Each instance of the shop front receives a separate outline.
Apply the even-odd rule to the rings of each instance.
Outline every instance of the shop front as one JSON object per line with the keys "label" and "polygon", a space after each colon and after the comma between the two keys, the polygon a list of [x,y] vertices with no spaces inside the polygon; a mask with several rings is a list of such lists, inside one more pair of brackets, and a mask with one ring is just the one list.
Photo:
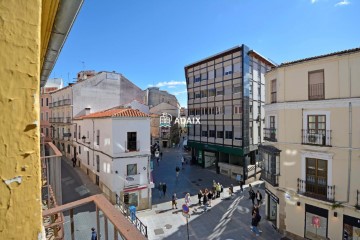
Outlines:
{"label": "shop front", "polygon": [[344,214],[343,221],[343,240],[351,240],[360,239],[360,218],[356,218],[351,216],[345,215]]}
{"label": "shop front", "polygon": [[328,210],[307,204],[305,206],[305,233],[304,235],[306,239],[321,240],[326,240],[328,236]]}
{"label": "shop front", "polygon": [[266,214],[269,221],[271,221],[274,228],[277,228],[277,220],[278,212],[279,198],[273,193],[268,189],[267,188],[265,189],[266,195],[266,202],[267,210]]}

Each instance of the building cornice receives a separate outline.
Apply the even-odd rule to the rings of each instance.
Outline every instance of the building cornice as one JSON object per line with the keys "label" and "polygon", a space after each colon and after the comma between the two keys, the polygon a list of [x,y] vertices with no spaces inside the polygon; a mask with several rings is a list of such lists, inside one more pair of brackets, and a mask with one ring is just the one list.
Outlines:
{"label": "building cornice", "polygon": [[352,103],[352,106],[359,107],[360,105],[360,98],[343,98],[341,99],[330,99],[326,100],[310,101],[302,101],[286,102],[267,104],[264,107],[265,111],[274,111],[286,109],[314,109],[335,108],[341,108],[348,107],[349,103]]}

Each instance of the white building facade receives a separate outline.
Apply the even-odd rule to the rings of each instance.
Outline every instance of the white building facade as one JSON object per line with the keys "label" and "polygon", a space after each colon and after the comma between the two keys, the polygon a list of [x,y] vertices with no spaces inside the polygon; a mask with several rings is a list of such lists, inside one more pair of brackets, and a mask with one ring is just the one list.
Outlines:
{"label": "white building facade", "polygon": [[151,180],[150,157],[150,117],[146,114],[133,109],[116,108],[90,114],[74,119],[74,123],[78,126],[78,131],[75,136],[80,136],[77,149],[78,150],[77,159],[80,163],[81,169],[85,171],[90,178],[99,186],[107,197],[114,203],[119,199],[127,204],[136,206],[138,210],[151,208],[151,189],[153,185]]}

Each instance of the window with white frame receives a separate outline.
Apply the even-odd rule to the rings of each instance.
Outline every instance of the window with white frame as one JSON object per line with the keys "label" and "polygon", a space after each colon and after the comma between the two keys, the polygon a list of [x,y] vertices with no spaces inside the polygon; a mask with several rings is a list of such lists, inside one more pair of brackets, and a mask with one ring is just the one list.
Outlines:
{"label": "window with white frame", "polygon": [[235,111],[233,111],[235,115],[237,115],[241,113],[241,106],[239,105],[235,105],[233,106],[234,110]]}
{"label": "window with white frame", "polygon": [[216,106],[216,115],[220,115],[223,114],[223,106]]}

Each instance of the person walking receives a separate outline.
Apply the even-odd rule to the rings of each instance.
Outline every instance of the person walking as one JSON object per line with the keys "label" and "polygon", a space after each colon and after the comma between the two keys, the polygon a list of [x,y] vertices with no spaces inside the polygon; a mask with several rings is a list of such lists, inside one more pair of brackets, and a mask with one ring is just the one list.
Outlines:
{"label": "person walking", "polygon": [[249,195],[249,199],[251,199],[254,192],[254,191],[251,184],[249,184],[249,190],[248,191]]}
{"label": "person walking", "polygon": [[260,190],[257,190],[256,195],[257,205],[259,205],[260,207],[262,199],[262,194],[258,191]]}
{"label": "person walking", "polygon": [[163,154],[161,150],[160,154],[160,158],[162,161],[162,158]]}
{"label": "person walking", "polygon": [[97,240],[97,233],[94,227],[90,229],[92,230],[92,232],[91,236],[91,240]]}
{"label": "person walking", "polygon": [[243,187],[244,183],[241,179],[240,181],[240,191],[243,192]]}
{"label": "person walking", "polygon": [[186,205],[189,207],[191,202],[190,192],[189,194],[188,192],[185,196],[184,200]]}
{"label": "person walking", "polygon": [[156,158],[157,162],[157,166],[159,166],[160,158],[158,157]]}
{"label": "person walking", "polygon": [[174,209],[174,205],[176,209],[178,209],[177,206],[177,200],[176,193],[174,193],[172,197],[172,209]]}
{"label": "person walking", "polygon": [[203,198],[204,212],[208,211],[207,210],[208,196],[208,189],[205,189],[203,196]]}
{"label": "person walking", "polygon": [[221,187],[220,183],[217,183],[216,188],[216,198],[219,198],[220,196],[221,191]]}
{"label": "person walking", "polygon": [[231,186],[229,188],[229,194],[231,197],[234,191],[233,188],[233,184],[231,184]]}
{"label": "person walking", "polygon": [[214,195],[212,191],[209,191],[208,196],[208,206],[211,207],[211,202],[213,198],[213,194]]}
{"label": "person walking", "polygon": [[182,169],[184,169],[184,167],[185,161],[183,155],[181,158]]}
{"label": "person walking", "polygon": [[[215,180],[213,180],[212,192],[215,193],[216,193],[217,185]],[[214,194],[213,198],[215,199],[217,195]]]}
{"label": "person walking", "polygon": [[203,194],[201,190],[199,190],[198,197],[198,203],[201,207],[201,199],[203,196]]}
{"label": "person walking", "polygon": [[159,197],[160,199],[162,194],[163,188],[162,184],[160,181],[159,184],[158,183],[157,188],[159,192]]}
{"label": "person walking", "polygon": [[180,170],[179,166],[176,166],[176,170],[175,168],[176,172],[176,179],[178,179]]}
{"label": "person walking", "polygon": [[252,190],[251,195],[252,204],[255,205],[255,201],[256,195],[254,191],[253,192]]}
{"label": "person walking", "polygon": [[72,158],[73,166],[75,169],[76,165],[76,159],[74,158]]}
{"label": "person walking", "polygon": [[167,188],[165,181],[162,185],[162,189],[164,197],[166,196],[166,192]]}
{"label": "person walking", "polygon": [[260,222],[261,218],[261,217],[257,212],[256,210],[252,212],[251,230],[253,232],[258,236],[260,235],[260,233],[257,227],[259,222]]}

